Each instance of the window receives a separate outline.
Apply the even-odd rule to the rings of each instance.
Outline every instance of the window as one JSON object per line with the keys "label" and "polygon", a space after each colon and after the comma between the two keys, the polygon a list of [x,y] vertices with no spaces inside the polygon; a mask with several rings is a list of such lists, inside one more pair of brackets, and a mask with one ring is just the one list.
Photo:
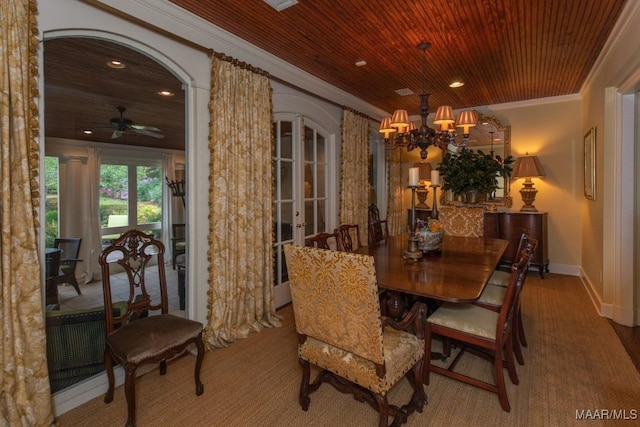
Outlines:
{"label": "window", "polygon": [[104,245],[109,240],[119,237],[126,230],[134,227],[143,231],[147,231],[160,239],[162,227],[162,199],[163,185],[161,164],[150,165],[132,164],[125,164],[117,162],[103,162],[101,168],[99,209],[102,239]]}
{"label": "window", "polygon": [[59,162],[58,157],[46,156],[44,165],[45,185],[45,207],[44,211],[45,217],[45,247],[54,247],[54,241],[59,235]]}

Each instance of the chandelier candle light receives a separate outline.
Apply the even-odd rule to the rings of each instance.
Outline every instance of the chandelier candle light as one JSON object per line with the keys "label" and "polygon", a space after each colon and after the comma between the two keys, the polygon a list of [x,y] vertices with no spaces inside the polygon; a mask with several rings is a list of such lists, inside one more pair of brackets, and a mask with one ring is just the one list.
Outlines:
{"label": "chandelier candle light", "polygon": [[419,188],[419,167],[413,167],[409,169],[409,187],[412,191],[411,202],[410,231],[407,249],[404,254],[405,259],[413,260],[415,261],[421,259],[423,254],[418,245],[419,241],[416,235],[416,222],[415,201],[416,189]]}
{"label": "chandelier candle light", "polygon": [[[455,146],[465,146],[469,138],[470,128],[477,125],[477,116],[474,110],[461,111],[456,120],[451,106],[441,106],[437,109],[433,123],[438,126],[438,130],[428,127],[427,122],[427,117],[429,113],[429,95],[426,91],[426,50],[430,47],[430,43],[423,41],[416,46],[423,51],[423,85],[422,92],[419,96],[421,101],[420,113],[421,119],[421,128],[416,128],[414,124],[410,122],[407,110],[403,109],[395,110],[392,117],[382,119],[379,130],[383,134],[386,149],[394,149],[400,147],[406,147],[408,152],[416,148],[420,148],[420,156],[423,161],[427,158],[427,150],[429,146],[435,146],[444,150],[451,144]],[[462,141],[457,140],[455,132],[456,128],[463,128]]]}

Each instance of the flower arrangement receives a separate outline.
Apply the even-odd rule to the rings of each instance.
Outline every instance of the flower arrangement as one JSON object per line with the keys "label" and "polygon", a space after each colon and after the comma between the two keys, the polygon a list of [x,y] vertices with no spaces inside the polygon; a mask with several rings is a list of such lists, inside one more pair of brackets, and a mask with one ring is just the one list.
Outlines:
{"label": "flower arrangement", "polygon": [[419,218],[416,222],[416,235],[418,239],[418,248],[424,252],[434,252],[439,251],[444,235],[444,227],[442,223],[436,219],[421,220]]}
{"label": "flower arrangement", "polygon": [[435,219],[421,220],[423,219],[416,219],[416,232],[422,231],[426,231],[435,232],[443,231],[443,224],[439,220]]}

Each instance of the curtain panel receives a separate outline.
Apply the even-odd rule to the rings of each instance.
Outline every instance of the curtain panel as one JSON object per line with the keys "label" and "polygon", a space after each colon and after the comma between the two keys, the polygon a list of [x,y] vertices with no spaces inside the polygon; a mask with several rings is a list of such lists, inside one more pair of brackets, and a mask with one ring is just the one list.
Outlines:
{"label": "curtain panel", "polygon": [[401,174],[402,170],[402,157],[400,148],[393,150],[387,150],[387,168],[388,172],[387,179],[387,188],[388,192],[387,197],[388,202],[387,207],[387,220],[390,235],[396,235],[402,232],[406,231],[407,220],[405,210],[403,206],[403,193],[402,178]]}
{"label": "curtain panel", "polygon": [[370,148],[369,139],[369,121],[366,116],[343,108],[341,128],[341,173],[339,218],[340,224],[355,224],[359,225],[361,242],[367,242],[369,192],[368,165]]}
{"label": "curtain panel", "polygon": [[38,245],[38,209],[40,198],[38,178],[40,149],[37,143],[39,124],[36,100],[38,96],[37,29],[37,4],[35,0],[0,1],[0,24],[2,31],[0,38],[0,118],[0,172],[1,176],[0,209],[1,234],[0,241],[1,270],[0,279],[0,319],[2,330],[0,385],[0,426],[44,426],[53,424],[53,411],[48,377],[40,263]]}
{"label": "curtain panel", "polygon": [[206,348],[223,347],[228,343],[247,336],[252,331],[259,331],[264,327],[280,326],[280,319],[275,312],[273,265],[274,253],[273,227],[272,118],[272,92],[268,76],[255,72],[245,65],[214,57],[212,61],[211,82],[209,148],[210,152],[209,199],[209,271],[208,318],[205,330]]}

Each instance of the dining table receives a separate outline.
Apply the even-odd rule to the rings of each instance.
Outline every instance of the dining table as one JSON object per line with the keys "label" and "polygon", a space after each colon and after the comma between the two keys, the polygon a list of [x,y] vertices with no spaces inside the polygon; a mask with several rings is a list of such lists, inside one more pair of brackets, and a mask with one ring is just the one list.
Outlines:
{"label": "dining table", "polygon": [[444,302],[465,303],[474,302],[479,298],[508,245],[508,240],[493,238],[449,236],[445,234],[439,251],[425,254],[418,260],[405,258],[408,242],[407,233],[391,236],[385,241],[375,245],[364,246],[358,249],[357,253],[373,256],[378,287],[389,291],[388,316],[399,318],[405,309],[402,296],[406,294]]}

